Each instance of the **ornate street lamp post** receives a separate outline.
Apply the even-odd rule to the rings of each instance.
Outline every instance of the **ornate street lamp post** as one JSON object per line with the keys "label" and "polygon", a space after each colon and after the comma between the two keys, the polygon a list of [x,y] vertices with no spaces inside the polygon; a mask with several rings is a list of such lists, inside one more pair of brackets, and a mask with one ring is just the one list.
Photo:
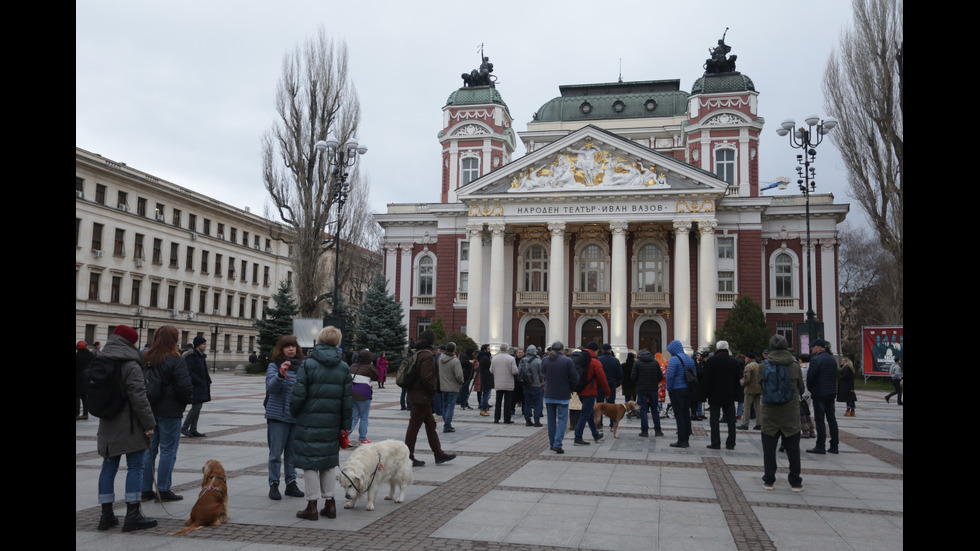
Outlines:
{"label": "ornate street lamp post", "polygon": [[320,154],[325,153],[325,160],[332,169],[331,191],[333,200],[337,207],[337,221],[334,238],[335,258],[333,299],[332,316],[339,321],[338,305],[339,301],[339,275],[340,239],[342,216],[342,211],[349,192],[348,169],[354,166],[357,160],[358,156],[366,154],[367,148],[359,145],[355,139],[349,139],[341,149],[337,140],[332,137],[325,141],[321,140],[316,143],[315,147]]}
{"label": "ornate street lamp post", "polygon": [[[796,128],[795,120],[790,119],[784,120],[776,133],[780,136],[789,135],[791,147],[803,150],[802,154],[797,155],[798,186],[805,198],[807,286],[807,310],[805,322],[797,328],[800,341],[799,350],[808,352],[811,343],[818,338],[823,338],[823,325],[818,321],[812,305],[813,299],[810,218],[810,194],[816,189],[816,183],[813,179],[816,169],[810,165],[815,161],[816,148],[823,140],[824,136],[837,126],[838,122],[833,116],[822,120],[817,115],[810,115],[805,121],[808,126]],[[782,182],[779,189],[784,189],[787,185]],[[808,341],[803,342],[804,330]]]}

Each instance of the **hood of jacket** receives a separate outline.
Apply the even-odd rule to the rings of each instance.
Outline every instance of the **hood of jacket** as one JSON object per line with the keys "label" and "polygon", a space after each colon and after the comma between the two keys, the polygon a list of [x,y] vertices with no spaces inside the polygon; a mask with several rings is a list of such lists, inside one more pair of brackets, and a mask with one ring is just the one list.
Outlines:
{"label": "hood of jacket", "polygon": [[340,364],[343,359],[341,352],[335,347],[327,345],[321,343],[317,343],[314,349],[308,357],[311,358],[326,366],[332,366]]}
{"label": "hood of jacket", "polygon": [[772,350],[769,355],[768,358],[772,363],[785,365],[789,365],[796,361],[796,359],[791,353],[786,350],[780,350]]}
{"label": "hood of jacket", "polygon": [[650,362],[652,363],[657,361],[653,354],[647,350],[645,350],[637,357],[637,361]]}
{"label": "hood of jacket", "polygon": [[453,354],[443,353],[439,355],[439,358],[438,362],[440,365],[444,364],[448,364],[452,362],[457,357]]}
{"label": "hood of jacket", "polygon": [[537,348],[536,346],[532,344],[527,347],[526,352],[526,356],[536,356],[537,354]]}
{"label": "hood of jacket", "polygon": [[110,335],[105,345],[102,350],[102,354],[109,358],[116,360],[134,361],[139,362],[140,358],[139,352],[136,348],[120,335]]}
{"label": "hood of jacket", "polygon": [[676,356],[680,354],[684,354],[684,348],[682,343],[678,340],[673,340],[667,345],[667,350],[672,356]]}

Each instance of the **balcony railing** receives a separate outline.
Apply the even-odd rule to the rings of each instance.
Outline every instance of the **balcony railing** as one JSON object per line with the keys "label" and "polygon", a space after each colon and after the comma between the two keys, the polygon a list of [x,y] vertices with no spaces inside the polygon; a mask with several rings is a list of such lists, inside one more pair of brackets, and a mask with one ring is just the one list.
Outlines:
{"label": "balcony railing", "polygon": [[459,291],[456,293],[456,297],[455,302],[458,303],[466,303],[467,301],[468,292],[464,291]]}
{"label": "balcony railing", "polygon": [[610,302],[610,292],[579,292],[577,291],[573,293],[573,306],[578,307],[594,307],[609,306]]}
{"label": "balcony railing", "polygon": [[716,296],[716,302],[718,307],[729,307],[733,306],[738,297],[737,293],[731,292],[718,292]]}
{"label": "balcony railing", "polygon": [[536,292],[532,291],[518,291],[516,294],[515,306],[520,307],[545,307],[549,306],[549,293],[540,291]]}
{"label": "balcony railing", "polygon": [[632,307],[669,307],[669,297],[668,293],[664,292],[634,291],[632,294]]}
{"label": "balcony railing", "polygon": [[788,310],[799,310],[799,298],[787,298],[775,297],[771,299],[771,306],[773,309]]}
{"label": "balcony railing", "polygon": [[412,305],[415,307],[434,307],[435,300],[435,296],[413,296],[413,301]]}

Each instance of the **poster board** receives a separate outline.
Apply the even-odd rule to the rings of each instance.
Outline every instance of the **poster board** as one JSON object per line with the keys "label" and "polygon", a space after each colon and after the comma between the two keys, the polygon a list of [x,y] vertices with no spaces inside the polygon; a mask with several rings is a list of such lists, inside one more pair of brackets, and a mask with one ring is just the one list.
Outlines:
{"label": "poster board", "polygon": [[862,328],[862,368],[865,376],[888,376],[890,368],[897,356],[904,365],[903,350],[903,326],[871,326]]}

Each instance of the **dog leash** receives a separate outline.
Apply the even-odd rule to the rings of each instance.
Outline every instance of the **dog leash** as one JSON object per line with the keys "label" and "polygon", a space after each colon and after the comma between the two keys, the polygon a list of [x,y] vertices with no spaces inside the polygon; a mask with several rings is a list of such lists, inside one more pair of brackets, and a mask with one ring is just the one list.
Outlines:
{"label": "dog leash", "polygon": [[380,451],[376,450],[378,458],[378,462],[376,467],[372,474],[369,482],[368,487],[363,490],[359,489],[345,472],[341,469],[341,474],[350,482],[353,487],[357,490],[358,494],[362,494],[368,490],[372,485],[377,473],[383,468],[383,464],[382,466]]}

